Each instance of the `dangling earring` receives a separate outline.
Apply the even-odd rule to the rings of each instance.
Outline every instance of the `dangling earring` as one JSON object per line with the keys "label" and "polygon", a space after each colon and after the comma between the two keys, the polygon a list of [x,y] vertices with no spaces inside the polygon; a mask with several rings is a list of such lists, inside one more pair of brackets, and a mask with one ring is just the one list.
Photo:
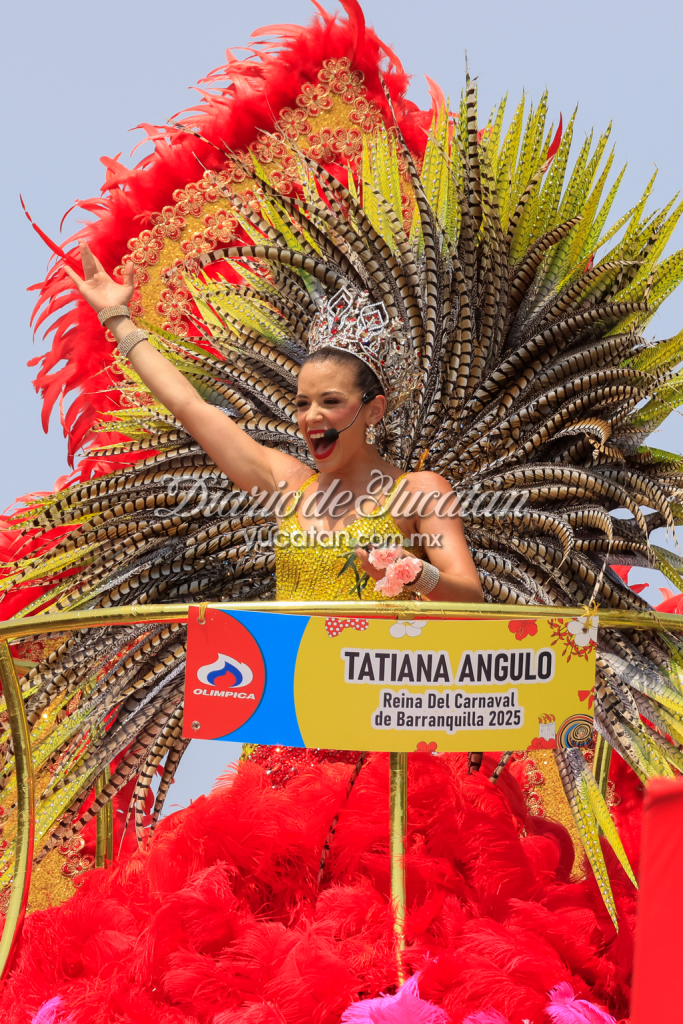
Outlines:
{"label": "dangling earring", "polygon": [[365,437],[367,443],[371,445],[375,443],[377,436],[378,431],[376,425],[372,424],[368,424],[366,428]]}

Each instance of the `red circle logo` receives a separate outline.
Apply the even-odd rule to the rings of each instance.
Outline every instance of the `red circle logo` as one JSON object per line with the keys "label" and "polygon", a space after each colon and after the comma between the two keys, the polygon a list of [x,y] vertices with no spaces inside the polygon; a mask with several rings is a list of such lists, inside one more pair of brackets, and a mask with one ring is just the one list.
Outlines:
{"label": "red circle logo", "polygon": [[252,717],[260,704],[265,688],[265,665],[259,645],[246,627],[229,614],[207,609],[204,623],[199,623],[196,610],[192,609],[188,631],[188,650],[185,687],[184,735],[205,739],[215,739],[235,731]]}

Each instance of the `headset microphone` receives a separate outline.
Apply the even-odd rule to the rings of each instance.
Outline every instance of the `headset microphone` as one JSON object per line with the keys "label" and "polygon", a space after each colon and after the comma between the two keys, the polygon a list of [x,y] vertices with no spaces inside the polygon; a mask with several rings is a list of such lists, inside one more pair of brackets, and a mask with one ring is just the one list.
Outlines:
{"label": "headset microphone", "polygon": [[349,424],[339,432],[336,428],[328,428],[323,435],[323,440],[328,443],[335,442],[339,437],[341,432],[343,432],[351,427],[356,420],[363,406],[372,400],[372,396],[367,393],[364,393],[362,399],[362,403],[350,424]]}

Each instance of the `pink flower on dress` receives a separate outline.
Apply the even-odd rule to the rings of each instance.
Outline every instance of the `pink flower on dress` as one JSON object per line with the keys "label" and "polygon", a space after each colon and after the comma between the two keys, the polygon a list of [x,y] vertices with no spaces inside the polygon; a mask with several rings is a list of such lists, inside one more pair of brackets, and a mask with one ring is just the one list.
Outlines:
{"label": "pink flower on dress", "polygon": [[401,547],[393,546],[391,547],[385,547],[374,549],[369,553],[369,561],[376,569],[386,569],[391,566],[401,557],[403,550]]}
{"label": "pink flower on dress", "polygon": [[387,598],[392,598],[397,596],[403,588],[403,582],[394,580],[390,574],[391,566],[387,571],[382,579],[375,582],[375,590]]}
{"label": "pink flower on dress", "polygon": [[417,577],[422,568],[422,560],[409,556],[400,559],[387,567],[384,577],[375,583],[375,589],[388,598],[396,597],[406,584],[413,582]]}

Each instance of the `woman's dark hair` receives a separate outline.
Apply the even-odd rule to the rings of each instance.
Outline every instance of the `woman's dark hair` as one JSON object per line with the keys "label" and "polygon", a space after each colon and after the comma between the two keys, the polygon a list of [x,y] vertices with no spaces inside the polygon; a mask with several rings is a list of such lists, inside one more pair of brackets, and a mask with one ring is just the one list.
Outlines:
{"label": "woman's dark hair", "polygon": [[344,350],[327,346],[317,350],[306,358],[303,365],[311,363],[321,363],[327,361],[334,361],[341,365],[348,365],[354,369],[356,385],[368,402],[377,396],[386,394],[374,371],[363,361],[351,353]]}

